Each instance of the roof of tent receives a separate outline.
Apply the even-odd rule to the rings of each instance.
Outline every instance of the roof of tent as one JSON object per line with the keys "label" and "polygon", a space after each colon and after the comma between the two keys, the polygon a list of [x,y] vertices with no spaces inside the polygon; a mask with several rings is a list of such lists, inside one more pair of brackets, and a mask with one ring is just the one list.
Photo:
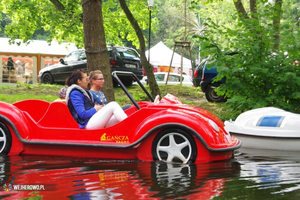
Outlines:
{"label": "roof of tent", "polygon": [[[172,57],[173,51],[169,48],[161,41],[158,43],[150,49],[150,63],[153,65],[159,65],[166,66],[170,66],[170,64]],[[177,54],[179,53],[174,52],[174,54],[172,62],[172,67],[181,67],[181,55]],[[183,58],[183,69],[187,69],[187,70],[191,68],[191,60],[184,57]],[[149,50],[147,50],[145,54],[148,59],[148,52]]]}
{"label": "roof of tent", "polygon": [[[32,54],[36,53],[45,54],[62,55],[66,55],[72,51],[76,50],[78,48],[74,45],[76,44],[63,43],[59,44],[58,42],[54,41],[52,41],[50,45],[46,41],[38,40],[32,40],[28,45],[23,43],[19,45],[15,44],[9,44],[9,38],[0,38],[0,52],[22,53],[32,53]],[[16,42],[20,42],[20,40],[16,40]]]}

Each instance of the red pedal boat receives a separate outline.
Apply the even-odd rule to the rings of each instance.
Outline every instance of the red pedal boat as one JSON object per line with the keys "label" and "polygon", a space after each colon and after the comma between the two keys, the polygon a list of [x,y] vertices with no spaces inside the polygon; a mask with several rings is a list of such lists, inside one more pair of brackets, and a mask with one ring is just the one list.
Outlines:
{"label": "red pedal boat", "polygon": [[136,102],[126,88],[118,78],[118,72],[113,72],[113,76],[118,82],[132,102],[133,106],[125,111],[128,116],[125,120],[111,127],[95,130],[80,129],[78,125],[72,117],[66,104],[62,102],[54,102],[50,103],[42,100],[26,100],[11,104],[0,102],[0,153],[11,155],[17,154],[26,155],[48,155],[65,156],[86,157],[106,159],[129,159],[147,161],[151,161],[158,160],[168,162],[195,163],[201,163],[213,161],[230,159],[234,150],[239,148],[241,144],[239,140],[231,136],[224,128],[223,122],[205,109],[181,103],[179,99],[171,95],[166,95],[160,102],[157,98],[154,100],[134,74],[125,74],[133,76],[152,101],[153,102]]}

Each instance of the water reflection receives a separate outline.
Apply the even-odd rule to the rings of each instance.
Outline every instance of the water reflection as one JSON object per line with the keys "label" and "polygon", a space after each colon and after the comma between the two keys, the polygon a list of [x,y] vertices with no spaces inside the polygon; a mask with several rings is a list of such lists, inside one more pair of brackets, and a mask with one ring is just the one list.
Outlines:
{"label": "water reflection", "polygon": [[[235,152],[235,158],[229,161],[193,165],[160,163],[156,162],[127,162],[107,161],[92,159],[78,159],[61,157],[45,156],[6,156],[0,157],[0,186],[3,190],[0,193],[0,199],[22,199],[26,198],[33,199],[118,199],[186,199],[258,199],[299,199],[300,193],[300,158],[297,153],[290,152],[250,150],[241,149]],[[17,185],[43,185],[46,190],[34,191],[17,191],[12,188]],[[5,183],[9,191],[4,191]]]}
{"label": "water reflection", "polygon": [[300,167],[299,160],[300,162],[299,152],[267,150],[262,150],[241,148],[236,155],[236,158],[240,164],[241,170],[239,179],[237,182],[241,184],[233,188],[234,196],[241,198],[255,199],[255,197],[259,196],[263,199],[299,199],[300,195],[299,188],[300,190]]}
{"label": "water reflection", "polygon": [[[195,165],[171,164],[152,162],[119,162],[92,160],[74,159],[68,159],[60,157],[16,156],[8,156],[6,157],[0,157],[1,175],[1,180],[0,185],[9,184],[13,187],[7,191],[0,191],[0,197],[3,199],[19,199],[31,197],[47,199],[152,199],[198,198],[207,199],[221,195],[226,187],[226,183],[230,178],[239,176],[240,172],[240,166],[238,162],[219,162]],[[16,191],[12,188],[17,185],[43,185],[46,190],[36,191]]]}

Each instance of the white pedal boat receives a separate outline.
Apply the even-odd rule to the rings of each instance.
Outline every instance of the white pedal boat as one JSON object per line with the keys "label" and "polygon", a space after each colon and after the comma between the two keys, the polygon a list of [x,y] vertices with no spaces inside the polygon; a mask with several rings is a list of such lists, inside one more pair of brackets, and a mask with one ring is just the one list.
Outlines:
{"label": "white pedal boat", "polygon": [[292,151],[300,151],[300,114],[297,114],[285,111],[284,110],[272,107],[266,107],[264,108],[254,109],[243,113],[239,115],[235,121],[225,121],[225,129],[233,136],[239,139],[242,143],[242,147],[246,148],[265,149],[281,150]]}

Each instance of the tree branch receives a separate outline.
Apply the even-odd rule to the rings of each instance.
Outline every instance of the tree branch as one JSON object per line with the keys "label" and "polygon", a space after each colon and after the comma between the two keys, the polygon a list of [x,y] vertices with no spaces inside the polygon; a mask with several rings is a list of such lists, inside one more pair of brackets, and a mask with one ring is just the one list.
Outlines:
{"label": "tree branch", "polygon": [[243,18],[247,19],[249,18],[243,5],[241,0],[236,0],[238,1],[233,0],[235,7],[238,12],[239,17],[243,17]]}
{"label": "tree branch", "polygon": [[[50,0],[50,1],[57,9],[58,10],[62,12],[66,10],[65,6],[58,0]],[[80,16],[79,20],[83,23],[83,14],[80,14]],[[73,17],[71,16],[73,15],[69,14],[69,18]],[[88,2],[89,1],[91,0],[87,0],[84,4]]]}
{"label": "tree branch", "polygon": [[63,4],[58,0],[50,0],[59,11],[65,11],[65,8]]}
{"label": "tree branch", "polygon": [[144,36],[140,27],[138,24],[138,23],[130,11],[127,5],[126,4],[125,0],[119,0],[121,6],[126,15],[127,18],[130,22],[135,31],[137,36],[139,40],[140,46],[140,51],[141,61],[148,79],[149,84],[151,92],[153,96],[160,95],[160,92],[156,81],[153,73],[153,68],[147,60],[146,56],[145,55],[145,41]]}
{"label": "tree branch", "polygon": [[250,0],[250,10],[252,15],[251,18],[255,18],[256,20],[257,16],[256,15],[257,13],[256,0]]}
{"label": "tree branch", "polygon": [[274,39],[275,43],[274,45],[274,49],[279,50],[280,33],[280,22],[281,16],[282,4],[282,0],[275,0],[274,12],[273,17],[274,17],[273,19],[274,35]]}

